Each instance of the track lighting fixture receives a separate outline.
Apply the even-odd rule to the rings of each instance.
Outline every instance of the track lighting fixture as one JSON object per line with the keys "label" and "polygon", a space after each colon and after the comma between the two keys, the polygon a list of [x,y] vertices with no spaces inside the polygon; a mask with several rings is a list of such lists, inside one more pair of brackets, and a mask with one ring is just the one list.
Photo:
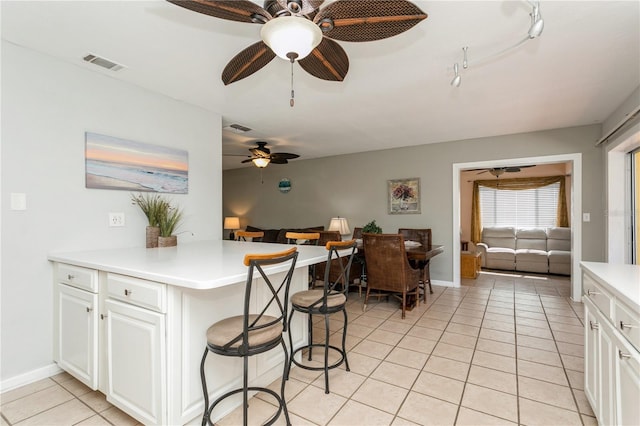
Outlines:
{"label": "track lighting fixture", "polygon": [[[534,2],[526,0],[528,4],[532,7],[531,18],[531,23],[526,36],[514,44],[498,52],[473,61],[473,64],[475,64],[499,57],[523,44],[527,41],[538,37],[542,34],[544,27],[544,21],[540,12],[540,2],[538,1]],[[461,83],[461,76],[459,72],[459,68],[458,63],[455,63],[453,68],[454,70],[454,76],[450,84],[455,87],[459,87]],[[468,45],[462,48],[463,52],[463,58],[462,65],[465,70],[469,67],[469,62],[467,56]]]}
{"label": "track lighting fixture", "polygon": [[454,71],[455,75],[453,79],[450,84],[455,87],[459,87],[461,82],[461,77],[459,73],[458,63],[455,63],[453,69],[454,67]]}
{"label": "track lighting fixture", "polygon": [[544,21],[541,16],[540,11],[539,1],[533,4],[533,10],[531,14],[530,13],[532,23],[528,32],[529,39],[532,39],[540,36],[544,28]]}

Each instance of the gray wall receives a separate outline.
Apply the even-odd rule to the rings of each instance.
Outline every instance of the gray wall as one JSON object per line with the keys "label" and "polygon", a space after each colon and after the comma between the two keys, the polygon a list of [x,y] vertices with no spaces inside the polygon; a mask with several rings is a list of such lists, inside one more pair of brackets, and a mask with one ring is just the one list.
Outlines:
{"label": "gray wall", "polygon": [[[1,389],[46,377],[53,367],[53,286],[51,266],[47,260],[48,252],[119,247],[145,246],[145,218],[139,209],[131,204],[129,191],[85,189],[84,132],[90,131],[152,144],[182,148],[189,151],[189,194],[171,196],[185,211],[184,229],[196,234],[181,234],[179,240],[220,238],[221,191],[221,116],[116,80],[101,72],[93,72],[82,66],[75,66],[2,41],[2,145],[1,180],[2,184],[1,307]],[[10,193],[25,193],[27,198],[27,210],[10,210]],[[108,212],[124,212],[126,227],[108,228]]]}
{"label": "gray wall", "polygon": [[[588,126],[433,144],[309,160],[294,160],[288,165],[270,165],[262,171],[265,183],[261,183],[260,171],[256,167],[230,170],[223,172],[223,216],[240,216],[243,227],[249,224],[261,227],[299,227],[321,225],[327,226],[332,216],[346,217],[351,227],[363,225],[374,218],[385,232],[396,232],[399,227],[432,227],[434,243],[445,245],[445,253],[434,259],[431,268],[432,279],[452,282],[453,249],[452,232],[453,227],[452,186],[452,164],[562,154],[582,153],[583,170],[583,210],[591,213],[591,221],[583,225],[582,250],[584,260],[604,261],[605,224],[604,219],[604,183],[602,149],[594,146],[601,133],[600,125]],[[417,177],[421,178],[422,214],[388,215],[387,210],[386,180],[391,179]],[[277,190],[278,182],[283,176],[292,180],[292,191],[284,195]]]}

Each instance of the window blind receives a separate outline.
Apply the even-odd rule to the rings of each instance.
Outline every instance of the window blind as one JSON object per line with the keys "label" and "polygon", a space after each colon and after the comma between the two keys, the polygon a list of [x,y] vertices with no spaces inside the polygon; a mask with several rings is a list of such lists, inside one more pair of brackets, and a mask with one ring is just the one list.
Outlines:
{"label": "window blind", "polygon": [[479,186],[482,226],[512,226],[521,228],[532,227],[555,227],[560,187],[560,183],[555,183],[535,189],[517,190],[507,190]]}

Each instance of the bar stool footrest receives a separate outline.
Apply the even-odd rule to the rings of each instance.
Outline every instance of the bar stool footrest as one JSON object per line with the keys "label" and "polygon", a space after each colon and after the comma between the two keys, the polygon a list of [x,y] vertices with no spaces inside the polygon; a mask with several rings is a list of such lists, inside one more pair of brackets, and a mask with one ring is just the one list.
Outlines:
{"label": "bar stool footrest", "polygon": [[[247,387],[248,392],[254,391],[259,392],[263,392],[267,393],[271,395],[275,398],[278,403],[278,410],[269,421],[262,424],[265,426],[271,425],[275,423],[279,417],[282,412],[285,405],[280,395],[271,389],[263,387],[257,387],[253,386],[251,387]],[[205,418],[208,424],[212,424],[210,418],[212,412],[216,406],[225,399],[229,397],[238,393],[241,393],[245,390],[242,388],[237,388],[226,393],[221,396],[214,401],[207,409]]]}
{"label": "bar stool footrest", "polygon": [[[304,365],[297,361],[294,357],[295,354],[305,349],[309,349],[313,347],[316,347],[324,349],[326,347],[333,350],[337,352],[341,355],[341,358],[332,364],[327,366],[327,369],[337,368],[345,362],[345,355],[341,349],[335,346],[330,345],[326,346],[322,343],[315,343],[313,344],[304,346],[296,349],[292,352],[291,357],[291,362],[297,366],[307,370],[318,371],[324,371],[325,369],[324,365],[315,367],[315,366]],[[347,367],[346,372],[351,370]]]}

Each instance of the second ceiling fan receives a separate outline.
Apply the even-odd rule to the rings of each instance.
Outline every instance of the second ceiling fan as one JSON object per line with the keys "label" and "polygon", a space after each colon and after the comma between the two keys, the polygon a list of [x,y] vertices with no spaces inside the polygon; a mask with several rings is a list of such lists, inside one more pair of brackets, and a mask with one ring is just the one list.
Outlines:
{"label": "second ceiling fan", "polygon": [[248,159],[241,161],[244,163],[253,162],[256,167],[263,168],[271,163],[276,164],[287,164],[289,160],[299,158],[299,155],[290,153],[272,153],[270,149],[266,147],[267,142],[261,141],[256,141],[257,147],[248,149],[252,155]]}
{"label": "second ceiling fan", "polygon": [[244,49],[228,62],[222,73],[222,81],[226,85],[248,77],[268,64],[276,55],[292,62],[297,61],[304,70],[317,78],[333,81],[343,81],[349,69],[349,60],[344,50],[335,40],[357,42],[373,41],[388,38],[406,31],[428,16],[423,11],[411,2],[404,0],[338,0],[319,10],[324,0],[264,0],[264,8],[248,0],[167,0],[177,5],[196,12],[227,20],[264,25],[261,30],[261,40]]}

